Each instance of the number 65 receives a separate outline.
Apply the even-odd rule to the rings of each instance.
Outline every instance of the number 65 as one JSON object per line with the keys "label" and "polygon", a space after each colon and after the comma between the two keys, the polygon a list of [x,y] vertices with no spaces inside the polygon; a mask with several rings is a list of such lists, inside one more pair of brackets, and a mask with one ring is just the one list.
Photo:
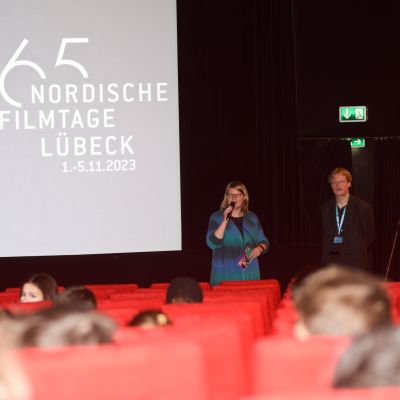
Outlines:
{"label": "number 65", "polygon": [[[8,73],[13,69],[19,66],[26,66],[35,70],[39,75],[41,79],[46,79],[46,75],[42,68],[37,64],[28,60],[18,60],[18,58],[28,43],[28,39],[23,39],[21,43],[0,74],[0,93],[6,102],[14,106],[19,108],[21,107],[21,103],[10,97],[5,88],[5,81]],[[77,61],[63,58],[67,44],[72,43],[76,44],[89,42],[89,38],[63,38],[60,46],[55,65],[55,67],[67,65],[77,68],[85,79],[89,77],[88,73],[84,66]]]}

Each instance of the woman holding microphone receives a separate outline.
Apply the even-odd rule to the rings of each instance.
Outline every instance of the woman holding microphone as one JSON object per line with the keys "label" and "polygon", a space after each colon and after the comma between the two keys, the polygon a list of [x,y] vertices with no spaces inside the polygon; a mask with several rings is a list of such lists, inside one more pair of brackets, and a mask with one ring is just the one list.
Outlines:
{"label": "woman holding microphone", "polygon": [[210,281],[211,285],[216,285],[223,281],[232,280],[253,280],[260,279],[260,275],[258,257],[267,251],[269,246],[269,242],[263,231],[258,218],[256,214],[248,210],[249,200],[249,196],[245,186],[241,182],[233,181],[228,184],[226,188],[223,200],[220,206],[220,210],[211,215],[206,238],[208,247],[213,251],[211,277]]}

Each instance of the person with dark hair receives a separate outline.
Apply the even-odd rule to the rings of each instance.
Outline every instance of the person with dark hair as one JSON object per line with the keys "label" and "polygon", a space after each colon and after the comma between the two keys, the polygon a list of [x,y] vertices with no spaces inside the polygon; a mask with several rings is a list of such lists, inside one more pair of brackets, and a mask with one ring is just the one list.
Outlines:
{"label": "person with dark hair", "polygon": [[59,294],[57,301],[58,304],[66,304],[75,305],[83,309],[92,310],[97,309],[97,301],[95,296],[93,292],[89,289],[83,286],[75,286],[66,288],[63,292]]}
{"label": "person with dark hair", "polygon": [[306,339],[312,335],[347,335],[356,336],[384,326],[391,326],[391,306],[388,294],[376,278],[364,271],[345,267],[331,266],[320,270],[306,277],[293,294],[294,303],[299,315],[299,318],[295,327],[295,335],[300,339]]}
{"label": "person with dark hair", "polygon": [[328,180],[335,197],[323,205],[321,209],[322,226],[323,230],[322,247],[322,264],[327,265],[332,263],[371,270],[370,250],[374,240],[375,232],[373,212],[371,206],[364,201],[350,194],[349,190],[352,184],[352,177],[349,171],[343,168],[336,168],[330,174]]}
{"label": "person with dark hair", "polygon": [[400,328],[394,327],[375,331],[369,334],[356,338],[352,345],[348,348],[339,361],[336,367],[333,386],[338,387],[370,387],[400,385]]}
{"label": "person with dark hair", "polygon": [[202,289],[199,284],[195,279],[188,277],[179,277],[172,280],[167,288],[166,299],[166,304],[177,303],[203,303],[203,293]]}
{"label": "person with dark hair", "polygon": [[54,301],[56,300],[58,293],[58,289],[57,284],[53,277],[49,275],[44,273],[33,275],[30,279],[23,284],[20,293],[20,303],[31,302],[35,302],[47,300]]}
{"label": "person with dark hair", "polygon": [[172,324],[171,320],[168,317],[162,310],[145,310],[137,314],[127,325],[135,327],[140,327],[144,329],[150,329],[167,326]]}
{"label": "person with dark hair", "polygon": [[86,345],[112,342],[114,332],[117,326],[115,321],[106,316],[96,312],[90,312],[78,308],[74,306],[59,305],[48,308],[45,308],[31,314],[27,314],[18,318],[1,321],[0,326],[1,333],[10,338],[17,347],[54,347],[72,345]]}
{"label": "person with dark hair", "polygon": [[269,246],[269,242],[264,233],[257,215],[253,212],[249,211],[249,196],[246,188],[243,183],[235,181],[229,183],[226,187],[223,200],[220,206],[220,210],[211,215],[206,237],[206,241],[209,248],[213,251],[211,277],[210,281],[213,286],[223,281],[240,280],[256,280],[260,279],[260,274],[258,257],[267,252]]}

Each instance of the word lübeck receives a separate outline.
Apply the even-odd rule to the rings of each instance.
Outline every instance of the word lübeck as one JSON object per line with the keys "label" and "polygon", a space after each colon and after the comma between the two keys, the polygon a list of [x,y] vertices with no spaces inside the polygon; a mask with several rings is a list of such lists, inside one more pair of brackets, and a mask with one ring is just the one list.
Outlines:
{"label": "word l\u00fcbeck", "polygon": [[118,137],[114,136],[108,136],[104,137],[98,136],[85,137],[79,136],[70,137],[64,132],[60,132],[57,138],[49,139],[42,137],[41,140],[41,153],[42,157],[49,157],[58,156],[62,157],[69,156],[80,156],[89,155],[93,156],[112,155],[118,155],[133,154],[132,143],[133,136],[122,136]]}

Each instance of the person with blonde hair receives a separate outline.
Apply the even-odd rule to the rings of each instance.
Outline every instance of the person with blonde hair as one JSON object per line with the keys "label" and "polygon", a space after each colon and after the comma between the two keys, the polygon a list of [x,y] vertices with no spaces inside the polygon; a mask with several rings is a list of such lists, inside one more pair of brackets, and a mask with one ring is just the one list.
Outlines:
{"label": "person with blonde hair", "polygon": [[321,207],[321,215],[323,232],[322,245],[322,264],[327,265],[333,263],[370,270],[371,268],[371,249],[375,236],[375,232],[373,212],[371,206],[367,203],[351,194],[349,191],[352,184],[352,177],[350,172],[346,168],[338,167],[329,173],[328,181],[335,196]]}
{"label": "person with blonde hair", "polygon": [[206,241],[209,248],[213,251],[211,277],[210,281],[213,286],[223,281],[234,280],[255,280],[260,279],[260,274],[258,257],[266,252],[269,247],[269,242],[264,233],[257,215],[253,212],[249,210],[249,196],[246,188],[242,182],[234,181],[228,184],[225,190],[224,196],[220,206],[220,210],[211,215],[206,237]]}

